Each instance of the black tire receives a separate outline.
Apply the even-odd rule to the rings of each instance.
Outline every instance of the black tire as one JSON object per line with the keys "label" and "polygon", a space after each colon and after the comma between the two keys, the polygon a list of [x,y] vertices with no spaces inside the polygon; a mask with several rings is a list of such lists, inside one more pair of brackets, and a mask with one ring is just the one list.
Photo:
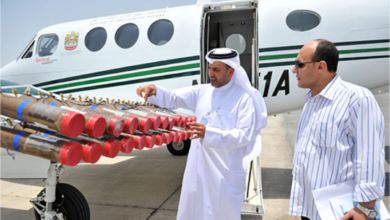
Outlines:
{"label": "black tire", "polygon": [[[64,183],[58,183],[56,186],[56,199],[53,205],[53,209],[58,213],[62,213],[65,220],[90,220],[90,211],[89,206],[85,198],[79,190],[72,186],[68,184]],[[34,209],[34,212],[36,220],[41,220],[41,217],[38,212]],[[45,194],[46,189],[44,189],[38,194],[40,195]],[[40,204],[46,206],[46,202],[41,200]]]}
{"label": "black tire", "polygon": [[168,150],[172,155],[177,156],[183,156],[188,154],[190,148],[191,142],[190,138],[179,143],[175,142],[171,142],[171,143],[167,145]]}

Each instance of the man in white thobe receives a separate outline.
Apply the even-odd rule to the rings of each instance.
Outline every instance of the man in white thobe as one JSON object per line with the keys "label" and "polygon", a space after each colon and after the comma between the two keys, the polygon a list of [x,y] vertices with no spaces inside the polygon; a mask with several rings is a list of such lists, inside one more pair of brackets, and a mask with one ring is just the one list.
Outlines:
{"label": "man in white thobe", "polygon": [[193,135],[184,176],[177,218],[183,220],[235,220],[240,219],[240,213],[244,198],[246,171],[250,161],[261,153],[261,140],[260,131],[267,123],[267,116],[265,104],[259,92],[251,86],[245,71],[240,65],[239,56],[237,51],[225,48],[219,48],[209,52],[206,57],[209,63],[210,84],[199,85],[171,91],[154,85],[145,86],[137,89],[137,94],[151,103],[169,108],[176,108],[180,107],[192,110],[197,118],[197,122],[187,123]]}

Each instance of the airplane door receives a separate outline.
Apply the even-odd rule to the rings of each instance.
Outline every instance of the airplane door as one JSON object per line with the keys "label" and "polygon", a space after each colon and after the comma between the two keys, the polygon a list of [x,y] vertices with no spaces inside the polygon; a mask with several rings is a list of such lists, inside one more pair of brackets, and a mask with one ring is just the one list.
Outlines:
{"label": "airplane door", "polygon": [[[208,51],[215,48],[227,47],[237,50],[240,55],[241,66],[246,70],[249,81],[257,90],[259,86],[259,79],[258,70],[259,66],[258,45],[258,19],[257,1],[250,1],[248,2],[218,3],[205,5],[203,9],[201,40],[201,83],[209,83],[210,81],[208,74],[208,64],[205,58]],[[247,174],[247,186],[243,205],[240,214],[256,216],[265,214],[265,210],[263,200],[261,174],[260,155],[252,161]]]}
{"label": "airplane door", "polygon": [[257,2],[237,2],[233,3],[222,3],[206,5],[203,10],[201,53],[201,83],[209,83],[210,81],[208,74],[208,64],[204,57],[210,49],[226,47],[239,51],[241,64],[246,71],[252,86],[258,89],[258,61],[258,46],[257,42],[258,38],[257,30],[258,24],[257,13]]}

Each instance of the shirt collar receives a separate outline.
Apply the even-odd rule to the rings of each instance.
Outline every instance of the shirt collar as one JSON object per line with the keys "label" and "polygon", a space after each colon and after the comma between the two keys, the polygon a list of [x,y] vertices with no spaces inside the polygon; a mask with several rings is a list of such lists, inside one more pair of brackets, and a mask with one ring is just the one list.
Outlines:
{"label": "shirt collar", "polygon": [[[334,99],[337,89],[337,88],[341,81],[341,77],[337,74],[336,75],[318,95],[319,95],[327,99],[332,100]],[[314,97],[311,90],[306,94],[305,98],[308,100]]]}

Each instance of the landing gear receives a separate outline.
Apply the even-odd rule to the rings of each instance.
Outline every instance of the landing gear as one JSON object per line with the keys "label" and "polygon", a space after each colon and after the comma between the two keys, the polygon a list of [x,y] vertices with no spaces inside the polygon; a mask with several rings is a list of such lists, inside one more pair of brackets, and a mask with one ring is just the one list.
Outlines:
{"label": "landing gear", "polygon": [[87,202],[85,198],[81,193],[81,192],[74,187],[68,184],[64,183],[56,183],[59,176],[60,169],[57,168],[57,164],[52,162],[49,169],[48,173],[48,177],[45,181],[46,188],[39,193],[36,198],[31,199],[30,202],[33,205],[35,218],[37,220],[90,220],[90,210]]}
{"label": "landing gear", "polygon": [[183,140],[183,141],[179,143],[175,142],[171,142],[171,143],[167,145],[168,150],[172,155],[176,156],[180,156],[187,155],[189,151],[191,143],[191,140],[189,139],[185,140]]}
{"label": "landing gear", "polygon": [[[55,213],[55,215],[61,214],[63,220],[90,220],[90,212],[88,204],[86,200],[79,190],[72,186],[68,184],[64,183],[58,183],[56,189],[56,199],[52,205],[53,210]],[[37,199],[42,198],[41,201],[36,201],[34,208],[35,219],[38,220],[45,219],[41,217],[43,213],[43,217],[46,207],[46,202],[43,200],[46,194],[46,189],[44,189],[38,194]],[[52,219],[60,219],[58,215],[58,217]]]}

